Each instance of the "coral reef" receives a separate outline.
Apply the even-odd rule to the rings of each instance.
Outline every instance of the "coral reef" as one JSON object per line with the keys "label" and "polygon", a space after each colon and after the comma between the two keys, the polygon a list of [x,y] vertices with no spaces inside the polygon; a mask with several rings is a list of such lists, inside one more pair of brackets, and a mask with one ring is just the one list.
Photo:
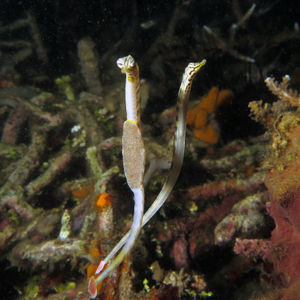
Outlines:
{"label": "coral reef", "polygon": [[[270,107],[262,107],[257,111],[254,103],[249,103],[252,111],[257,119],[264,123],[272,136],[271,159],[266,159],[266,164],[269,169],[265,182],[269,196],[269,201],[267,204],[267,210],[274,220],[275,224],[275,228],[272,232],[269,244],[269,253],[263,257],[272,262],[275,274],[280,277],[280,282],[284,288],[281,299],[299,299],[299,293],[297,292],[299,285],[300,275],[298,267],[300,257],[298,251],[300,241],[299,236],[299,207],[298,203],[299,195],[299,137],[300,129],[299,124],[300,120],[298,111],[300,98],[297,92],[288,88],[289,76],[284,76],[281,83],[276,82],[273,78],[267,78],[266,83],[271,92],[278,97],[278,101],[273,103]],[[296,111],[290,111],[290,107],[296,107]],[[272,126],[269,124],[273,119]]]}
{"label": "coral reef", "polygon": [[207,65],[194,81],[187,120],[188,126],[183,168],[176,186],[163,207],[142,231],[131,254],[98,287],[98,299],[175,299],[292,300],[299,299],[299,187],[299,140],[300,136],[299,93],[299,1],[209,1],[202,0],[138,1],[25,1],[0,1],[0,229],[0,294],[3,299],[90,299],[86,285],[97,269],[98,264],[131,227],[132,197],[126,182],[122,165],[122,125],[125,120],[124,80],[115,64],[117,58],[129,53],[139,62],[141,73],[141,119],[146,152],[145,207],[150,207],[161,188],[171,166],[173,136],[176,129],[176,94],[184,67],[191,61],[207,60]]}

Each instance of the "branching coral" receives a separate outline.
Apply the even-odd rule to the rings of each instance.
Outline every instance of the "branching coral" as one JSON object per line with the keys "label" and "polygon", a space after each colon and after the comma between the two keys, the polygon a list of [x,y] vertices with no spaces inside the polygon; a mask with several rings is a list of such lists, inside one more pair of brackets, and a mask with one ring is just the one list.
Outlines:
{"label": "branching coral", "polygon": [[[39,26],[34,15],[31,11],[27,11],[25,18],[19,19],[9,24],[0,26],[0,42],[1,56],[0,61],[2,70],[1,71],[1,76],[5,81],[7,80],[12,82],[17,81],[20,77],[16,70],[18,66],[29,58],[33,58],[34,53],[36,55],[37,61],[40,66],[45,66],[48,62],[48,54],[42,38]],[[35,81],[45,81],[46,77],[36,73]],[[18,38],[19,33],[21,33],[22,39]],[[10,38],[15,35],[17,37]]]}
{"label": "branching coral", "polygon": [[[2,144],[11,143],[1,155],[7,155],[7,160],[2,160],[1,183],[1,237],[0,247],[1,253],[10,252],[8,258],[13,265],[18,265],[20,269],[48,270],[49,274],[54,270],[79,267],[94,259],[89,253],[87,240],[95,238],[96,234],[90,235],[97,227],[97,215],[93,201],[99,193],[106,193],[108,184],[119,170],[117,163],[105,165],[102,159],[99,145],[107,133],[103,132],[94,113],[102,104],[96,96],[90,95],[88,102],[85,94],[78,96],[72,90],[72,97],[67,98],[67,94],[62,94],[61,98],[52,94],[41,93],[29,87],[13,87],[0,90],[0,102],[2,106],[7,108],[8,118],[3,117],[2,138]],[[23,119],[16,118],[20,110],[24,110]],[[78,169],[78,158],[82,163]],[[105,218],[100,218],[103,223]]]}
{"label": "branching coral", "polygon": [[84,77],[89,92],[96,95],[101,96],[103,92],[102,83],[101,85],[100,78],[98,62],[98,55],[95,48],[96,46],[94,42],[93,42],[91,38],[84,38],[78,42],[77,49],[78,47],[78,54],[80,61],[82,73]]}
{"label": "branching coral", "polygon": [[[267,86],[272,93],[277,96],[279,100],[271,104],[265,104],[261,101],[254,101],[249,103],[249,107],[252,115],[255,120],[261,122],[270,131],[267,133],[272,135],[272,150],[271,155],[276,156],[278,168],[283,168],[284,163],[284,159],[278,159],[288,146],[289,136],[292,131],[296,128],[300,120],[298,115],[290,111],[290,107],[294,107],[299,108],[299,101],[300,97],[298,93],[288,88],[290,77],[287,75],[282,78],[282,83],[276,82],[274,78],[267,78],[265,81]],[[265,165],[267,166],[269,160],[265,160]]]}

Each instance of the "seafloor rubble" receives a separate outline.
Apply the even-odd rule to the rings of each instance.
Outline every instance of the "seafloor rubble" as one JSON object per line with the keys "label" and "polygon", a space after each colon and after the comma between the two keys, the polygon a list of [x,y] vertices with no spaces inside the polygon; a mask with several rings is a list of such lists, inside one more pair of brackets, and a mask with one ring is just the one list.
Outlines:
{"label": "seafloor rubble", "polygon": [[[5,19],[0,25],[0,153],[1,157],[0,184],[0,211],[1,295],[8,299],[88,299],[87,282],[101,260],[130,227],[133,202],[122,169],[121,132],[124,119],[124,79],[115,65],[116,58],[132,53],[139,63],[143,80],[141,91],[143,131],[147,153],[147,164],[151,172],[146,173],[146,207],[150,205],[159,192],[169,164],[176,117],[176,93],[184,67],[190,61],[207,60],[207,64],[194,83],[187,119],[188,127],[184,165],[176,187],[165,205],[143,230],[131,254],[113,274],[103,282],[98,292],[100,299],[267,299],[297,300],[299,287],[299,182],[299,78],[299,26],[281,0],[256,4],[252,1],[233,1],[205,5],[204,1],[176,1],[151,7],[134,0],[129,8],[116,1],[85,4],[74,1],[68,9],[57,0],[42,9],[37,4],[17,19]],[[46,27],[45,21],[54,10],[59,23]],[[123,18],[117,25],[104,11]],[[106,22],[100,31],[94,11]],[[83,22],[80,31],[74,21],[74,14]],[[87,14],[91,15],[89,22],[82,21]],[[298,3],[290,4],[296,12]]]}

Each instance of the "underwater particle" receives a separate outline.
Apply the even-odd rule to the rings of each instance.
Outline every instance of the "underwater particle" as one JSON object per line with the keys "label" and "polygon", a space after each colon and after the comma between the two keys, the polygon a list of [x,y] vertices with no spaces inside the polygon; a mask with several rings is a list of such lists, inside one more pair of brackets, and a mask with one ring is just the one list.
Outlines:
{"label": "underwater particle", "polygon": [[140,26],[142,29],[147,30],[151,28],[157,24],[157,22],[155,20],[151,19],[149,20],[148,20],[144,22],[141,23]]}

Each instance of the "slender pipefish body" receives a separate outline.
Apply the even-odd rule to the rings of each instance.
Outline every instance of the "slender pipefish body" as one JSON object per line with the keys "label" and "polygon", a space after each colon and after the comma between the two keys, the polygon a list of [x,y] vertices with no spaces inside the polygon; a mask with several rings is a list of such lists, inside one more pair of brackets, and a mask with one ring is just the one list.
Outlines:
{"label": "slender pipefish body", "polygon": [[170,194],[178,178],[182,166],[185,148],[186,124],[186,120],[187,108],[192,82],[198,72],[205,64],[207,60],[203,60],[199,63],[189,63],[184,72],[178,94],[176,127],[173,152],[172,164],[165,182],[160,193],[143,217],[144,207],[144,183],[143,185],[145,166],[145,152],[144,145],[141,133],[140,116],[140,99],[139,68],[133,57],[130,55],[117,60],[117,64],[120,68],[122,72],[126,74],[125,93],[125,98],[127,118],[123,126],[122,147],[124,171],[128,184],[134,195],[134,209],[133,222],[130,230],[123,237],[107,256],[105,259],[100,262],[95,274],[99,274],[107,263],[112,260],[120,249],[123,248],[118,255],[98,277],[91,276],[89,283],[89,291],[91,299],[95,299],[97,295],[97,285],[108,276],[111,271],[119,265],[132,248],[136,240],[141,229],[152,217],[160,208]]}

